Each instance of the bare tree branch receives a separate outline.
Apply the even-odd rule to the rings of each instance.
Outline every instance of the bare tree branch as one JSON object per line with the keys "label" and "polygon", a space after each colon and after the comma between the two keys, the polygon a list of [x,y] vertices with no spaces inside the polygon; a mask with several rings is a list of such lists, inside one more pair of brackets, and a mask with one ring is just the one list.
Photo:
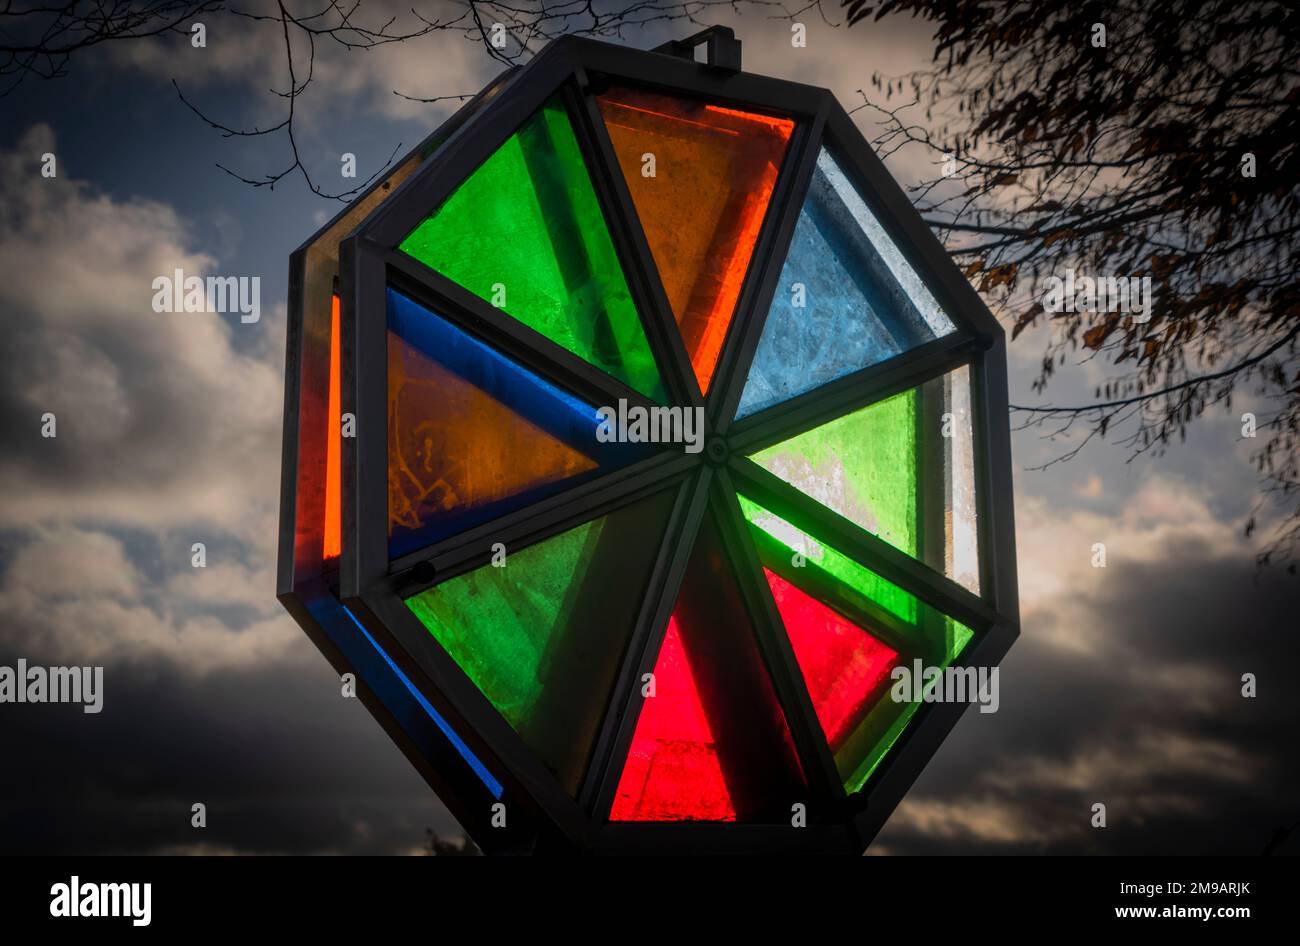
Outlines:
{"label": "bare tree branch", "polygon": [[[1296,277],[1300,208],[1300,14],[1291,5],[1263,0],[1224,0],[1075,3],[1064,0],[884,0],[844,0],[851,23],[894,16],[918,17],[934,24],[934,58],[927,68],[901,76],[875,74],[859,108],[877,120],[876,148],[885,156],[905,151],[940,170],[911,187],[914,201],[1015,338],[1033,325],[1046,327],[1046,346],[1033,389],[1041,393],[1070,354],[1106,358],[1112,370],[1089,405],[1018,407],[1032,424],[1053,424],[1048,440],[1069,434],[1074,415],[1087,418],[1089,440],[1113,434],[1136,455],[1164,448],[1212,404],[1230,407],[1233,393],[1246,387],[1266,405],[1255,460],[1266,494],[1287,504],[1290,523],[1261,558],[1292,556],[1300,522],[1300,349],[1300,285]],[[1069,269],[1096,277],[1150,278],[1153,304],[1140,320],[1120,311],[1045,311],[1043,289]]]}

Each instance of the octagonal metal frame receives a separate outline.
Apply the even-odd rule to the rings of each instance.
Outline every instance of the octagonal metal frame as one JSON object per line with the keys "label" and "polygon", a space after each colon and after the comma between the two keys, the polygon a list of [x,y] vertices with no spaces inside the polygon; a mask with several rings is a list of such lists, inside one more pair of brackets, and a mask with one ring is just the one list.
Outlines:
{"label": "octagonal metal frame", "polygon": [[[793,524],[815,523],[817,534],[895,584],[977,632],[955,664],[995,666],[1019,634],[1004,333],[829,91],[773,78],[725,71],[676,57],[567,36],[553,42],[527,65],[506,72],[293,255],[291,270],[279,596],[339,672],[356,672],[363,701],[485,852],[782,851],[862,853],[965,710],[966,704],[925,703],[861,791],[846,796],[755,554],[732,484]],[[725,435],[733,453],[721,468],[668,450],[392,560],[387,537],[387,390],[385,288],[391,285],[589,404],[648,403],[645,397],[394,247],[557,91],[563,95],[609,230],[672,404],[704,405],[712,431]],[[674,490],[672,512],[583,783],[572,798],[402,601],[415,592],[489,563],[493,543],[522,548],[660,490]],[[712,515],[737,579],[809,782],[807,826],[704,822],[656,823],[610,822],[607,817],[640,707],[640,675],[651,671],[703,516]],[[611,80],[796,121],[707,398],[701,394],[594,97]],[[736,422],[733,417],[822,144],[826,144],[956,327],[956,331]],[[746,458],[745,454],[966,364],[971,370],[981,595],[976,595],[819,504]],[[341,308],[342,410],[356,416],[356,437],[342,443],[342,551],[337,570],[304,568],[297,531],[299,395],[312,341],[302,327],[312,305],[320,307],[329,263],[313,265],[313,247],[338,237],[337,288]]]}

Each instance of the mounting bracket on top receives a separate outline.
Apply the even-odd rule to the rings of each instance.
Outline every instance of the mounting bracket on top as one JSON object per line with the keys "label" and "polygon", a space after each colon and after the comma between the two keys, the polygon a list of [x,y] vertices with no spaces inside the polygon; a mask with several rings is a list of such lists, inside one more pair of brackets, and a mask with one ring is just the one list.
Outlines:
{"label": "mounting bracket on top", "polygon": [[[673,40],[656,47],[652,51],[703,63],[712,68],[731,73],[739,72],[741,68],[741,41],[737,39],[732,28],[721,26],[712,26],[682,40]],[[698,58],[697,48],[705,46],[703,61]]]}

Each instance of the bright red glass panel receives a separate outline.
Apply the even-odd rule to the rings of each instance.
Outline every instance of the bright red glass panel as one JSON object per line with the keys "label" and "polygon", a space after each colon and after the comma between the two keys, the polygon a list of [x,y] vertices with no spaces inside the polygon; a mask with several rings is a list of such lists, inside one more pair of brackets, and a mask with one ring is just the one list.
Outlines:
{"label": "bright red glass panel", "polygon": [[645,701],[611,814],[611,820],[667,821],[687,818],[718,821],[735,821],[736,813],[724,780],[710,726],[685,654],[676,618],[670,620],[665,640],[655,667],[656,696]]}
{"label": "bright red glass panel", "polygon": [[837,750],[887,684],[889,674],[898,659],[896,651],[765,567],[765,573],[804,678],[817,715],[832,751]]}
{"label": "bright red glass panel", "polygon": [[644,700],[610,816],[615,821],[733,820],[747,822],[788,822],[792,803],[806,799],[807,784],[784,713],[768,671],[743,597],[712,521],[707,520],[695,545],[654,672],[655,693]]}

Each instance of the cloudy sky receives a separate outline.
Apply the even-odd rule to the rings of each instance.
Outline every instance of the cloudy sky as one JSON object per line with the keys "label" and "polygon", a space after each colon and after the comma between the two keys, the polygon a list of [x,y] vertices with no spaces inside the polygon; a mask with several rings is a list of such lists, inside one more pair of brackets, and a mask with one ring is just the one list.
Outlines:
{"label": "cloudy sky", "polygon": [[[212,16],[204,49],[172,36],[110,45],[71,60],[65,79],[28,81],[0,102],[0,302],[5,327],[0,369],[0,663],[105,665],[105,711],[87,716],[74,706],[0,705],[0,850],[91,852],[398,852],[418,850],[427,828],[454,835],[456,825],[358,702],[341,700],[333,671],[274,600],[287,255],[340,207],[310,193],[300,176],[257,190],[224,174],[218,163],[254,178],[290,163],[285,138],[225,139],[180,102],[173,81],[217,122],[242,127],[275,123],[285,62],[277,30]],[[1294,640],[1300,585],[1280,572],[1258,571],[1242,526],[1259,494],[1238,418],[1216,414],[1163,456],[1130,459],[1121,447],[1097,441],[1068,463],[1033,471],[1069,446],[1027,429],[1014,439],[1023,633],[1003,666],[1000,712],[967,714],[880,835],[872,853],[1259,853],[1277,828],[1300,821]],[[317,49],[315,80],[298,113],[299,150],[323,187],[338,186],[339,154],[356,153],[362,178],[421,139],[453,106],[409,100],[474,92],[501,68],[462,35],[442,33],[372,50]],[[931,52],[926,29],[906,23],[844,29],[808,12],[808,48],[791,48],[788,23],[753,10],[725,16],[744,41],[746,68],[826,86],[853,103],[874,70],[897,74],[923,65]],[[152,279],[175,270],[261,276],[262,319],[152,312]],[[1012,402],[1040,403],[1030,388],[1044,339],[1029,331],[1012,348]],[[1059,404],[1088,397],[1104,365],[1068,364],[1047,394]],[[651,46],[689,29],[660,24],[623,35],[628,45]],[[930,171],[901,154],[890,167],[905,182]],[[192,803],[208,805],[209,827],[190,828]],[[1089,827],[1090,806],[1107,804],[1109,827]],[[1258,674],[1259,697],[1241,698],[1240,676]],[[208,568],[190,567],[190,545],[207,544]],[[58,437],[41,438],[40,416],[57,415]],[[1107,544],[1107,568],[1091,567],[1093,543]],[[40,176],[43,153],[57,155],[57,177]]]}

